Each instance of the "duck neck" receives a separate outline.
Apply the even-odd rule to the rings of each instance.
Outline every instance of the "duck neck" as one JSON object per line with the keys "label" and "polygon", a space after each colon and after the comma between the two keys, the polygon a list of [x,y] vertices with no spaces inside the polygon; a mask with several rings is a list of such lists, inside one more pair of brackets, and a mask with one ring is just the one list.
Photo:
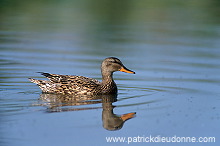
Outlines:
{"label": "duck neck", "polygon": [[102,72],[102,83],[105,84],[114,83],[113,77],[111,76],[113,76],[113,72]]}
{"label": "duck neck", "polygon": [[106,93],[109,94],[116,94],[117,92],[117,87],[114,81],[112,75],[113,77],[113,72],[103,72],[102,70],[102,82],[100,87],[101,87],[102,92],[106,94]]}

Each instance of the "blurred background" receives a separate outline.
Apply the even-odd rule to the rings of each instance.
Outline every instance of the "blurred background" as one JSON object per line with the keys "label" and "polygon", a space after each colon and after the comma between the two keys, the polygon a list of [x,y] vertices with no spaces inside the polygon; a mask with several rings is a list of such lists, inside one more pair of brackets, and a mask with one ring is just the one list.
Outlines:
{"label": "blurred background", "polygon": [[[151,135],[172,136],[214,136],[219,138],[220,127],[219,123],[220,117],[219,112],[220,50],[220,0],[186,0],[182,1],[174,0],[85,0],[0,0],[0,117],[0,145],[68,145],[79,144],[83,145],[94,144],[106,145],[105,136],[147,136]],[[40,74],[35,73],[40,71],[61,74],[83,75],[101,80],[100,67],[102,60],[111,55],[119,58],[127,68],[134,70],[136,74],[115,73],[114,78],[119,88],[118,101],[113,103],[116,114],[122,114],[136,111],[138,116],[127,121],[119,131],[108,131],[102,127],[102,103],[78,106],[88,110],[53,113],[47,112],[47,106],[39,105],[41,92],[37,86],[29,82],[26,78],[42,78]],[[219,145],[219,142],[208,144]],[[88,107],[92,107],[89,111]],[[146,143],[138,143],[143,145]]]}

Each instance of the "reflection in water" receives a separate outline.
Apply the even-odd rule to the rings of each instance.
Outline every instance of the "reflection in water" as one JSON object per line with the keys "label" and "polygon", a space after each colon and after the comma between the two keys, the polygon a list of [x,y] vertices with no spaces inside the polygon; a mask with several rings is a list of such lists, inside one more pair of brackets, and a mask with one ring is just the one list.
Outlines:
{"label": "reflection in water", "polygon": [[[75,106],[90,105],[100,103],[102,103],[102,119],[103,123],[103,127],[108,130],[118,130],[122,128],[124,123],[135,116],[136,112],[135,112],[119,115],[114,114],[113,109],[117,106],[112,105],[112,103],[117,101],[117,95],[107,95],[87,96],[84,95],[80,96],[67,95],[57,94],[41,94],[39,99],[43,101],[43,104],[40,105],[45,105],[48,107],[47,112],[58,112],[71,111],[88,110],[93,109],[97,109],[101,108],[101,107],[77,107]],[[67,106],[72,106],[70,107]]]}
{"label": "reflection in water", "polygon": [[114,115],[113,109],[116,107],[112,105],[112,101],[107,100],[103,100],[102,104],[103,112],[102,110],[102,115],[103,127],[108,130],[118,130],[122,128],[125,121],[134,117],[136,113],[135,112],[124,114],[120,116],[119,116],[115,114]]}

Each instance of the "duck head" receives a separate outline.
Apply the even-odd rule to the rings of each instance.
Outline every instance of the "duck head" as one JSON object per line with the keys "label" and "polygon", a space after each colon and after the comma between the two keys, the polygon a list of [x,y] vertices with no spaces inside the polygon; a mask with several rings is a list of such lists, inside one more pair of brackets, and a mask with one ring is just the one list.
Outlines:
{"label": "duck head", "polygon": [[128,73],[135,74],[135,72],[130,70],[126,68],[118,58],[112,57],[108,57],[110,58],[106,58],[102,63],[101,67],[102,73],[107,74],[105,73],[109,73],[111,74],[116,71],[119,71]]}

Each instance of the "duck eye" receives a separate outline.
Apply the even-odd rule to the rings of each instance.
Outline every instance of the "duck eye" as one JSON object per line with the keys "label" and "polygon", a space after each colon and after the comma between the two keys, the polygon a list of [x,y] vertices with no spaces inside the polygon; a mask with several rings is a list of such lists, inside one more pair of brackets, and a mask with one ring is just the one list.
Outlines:
{"label": "duck eye", "polygon": [[112,63],[118,63],[114,60],[109,61]]}
{"label": "duck eye", "polygon": [[121,65],[121,63],[115,60],[114,61],[110,61],[115,64]]}

